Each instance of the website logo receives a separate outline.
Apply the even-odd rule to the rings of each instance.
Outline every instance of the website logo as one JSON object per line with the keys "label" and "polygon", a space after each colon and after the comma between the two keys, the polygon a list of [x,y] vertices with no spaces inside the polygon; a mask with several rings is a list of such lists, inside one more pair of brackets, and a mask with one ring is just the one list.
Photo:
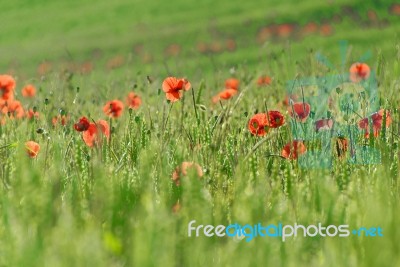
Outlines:
{"label": "website logo", "polygon": [[343,238],[352,235],[362,237],[360,236],[371,237],[383,237],[383,231],[381,227],[362,227],[351,230],[349,225],[331,225],[323,226],[321,222],[314,225],[304,225],[296,223],[292,225],[284,224],[280,223],[276,224],[263,225],[261,222],[253,225],[248,224],[242,225],[238,223],[231,224],[227,226],[223,225],[219,225],[215,226],[211,225],[196,225],[196,221],[193,220],[188,223],[188,237],[197,237],[201,236],[210,237],[225,237],[225,236],[238,239],[244,239],[247,243],[258,237],[267,237],[278,238],[285,242],[287,239],[300,236],[305,237],[314,237],[318,236],[323,237],[339,237]]}

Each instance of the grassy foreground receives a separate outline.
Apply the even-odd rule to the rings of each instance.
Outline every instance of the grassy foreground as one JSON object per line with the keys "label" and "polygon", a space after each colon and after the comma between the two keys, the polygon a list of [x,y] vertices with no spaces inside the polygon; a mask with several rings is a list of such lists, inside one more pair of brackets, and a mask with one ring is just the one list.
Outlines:
{"label": "grassy foreground", "polygon": [[[0,128],[0,174],[2,187],[0,197],[0,266],[297,266],[400,266],[399,196],[400,73],[398,43],[398,18],[388,17],[390,25],[383,28],[367,28],[368,35],[351,28],[352,22],[345,19],[336,26],[336,33],[328,36],[309,36],[299,40],[273,38],[272,44],[260,47],[256,40],[257,32],[265,15],[256,2],[246,0],[239,11],[235,8],[240,1],[231,5],[216,4],[214,13],[222,15],[217,26],[240,36],[252,35],[253,40],[248,46],[238,37],[236,51],[206,54],[191,51],[198,41],[213,39],[204,28],[197,36],[202,20],[209,21],[210,17],[203,16],[214,2],[199,2],[199,11],[186,1],[181,1],[174,21],[187,24],[176,29],[167,23],[169,10],[152,3],[137,2],[137,21],[163,29],[129,38],[124,34],[130,3],[119,2],[114,11],[100,19],[101,12],[112,9],[105,1],[91,9],[91,1],[84,1],[76,16],[82,17],[82,30],[68,32],[68,19],[78,5],[76,1],[60,4],[54,1],[44,6],[17,1],[1,19],[17,22],[16,14],[36,17],[31,24],[39,26],[25,35],[18,23],[7,24],[2,30],[9,36],[0,47],[7,51],[1,66],[6,73],[15,57],[19,63],[13,66],[17,83],[15,96],[26,110],[35,108],[40,114],[38,119],[8,119]],[[377,74],[379,107],[390,110],[393,123],[376,138],[355,137],[355,144],[380,150],[381,162],[376,164],[351,164],[336,157],[334,144],[325,154],[333,157],[332,168],[312,169],[302,168],[297,160],[290,160],[280,157],[283,146],[294,139],[289,111],[283,104],[287,91],[286,82],[298,78],[341,74],[342,70],[330,69],[316,59],[316,50],[322,50],[336,67],[341,65],[339,40],[348,38],[354,49],[346,55],[344,72],[368,50],[374,51],[365,60]],[[283,243],[279,238],[259,237],[249,242],[226,237],[188,237],[188,223],[193,220],[198,224],[295,224],[350,225],[351,229],[362,227],[382,227],[384,237],[350,236],[346,238],[332,237],[306,237],[289,238]],[[73,126],[83,115],[94,121],[105,119],[111,126],[111,139],[94,148],[88,147]],[[278,110],[284,114],[286,122],[280,129],[272,129],[265,137],[253,136],[248,129],[248,121],[255,113]],[[163,80],[169,75],[188,78],[193,87],[176,103],[167,102],[161,89]],[[118,99],[123,101],[131,90],[141,96],[143,103],[137,111],[125,107],[121,117],[110,119],[101,111],[107,100]],[[230,99],[213,105],[211,99],[231,76],[240,80],[239,94]],[[194,168],[181,178],[179,187],[172,179],[174,170],[184,161],[197,162],[204,174],[200,179]],[[144,54],[133,55],[130,62],[131,45],[149,42],[148,51],[154,51],[152,62],[140,64]],[[176,34],[176,43],[189,42],[188,46],[183,45],[180,57],[168,57],[164,63],[164,49]],[[87,59],[93,60],[94,68],[90,73],[62,69],[66,61],[81,63]],[[282,23],[294,13],[291,0],[286,4],[270,1],[268,6],[275,5],[273,11],[283,12]],[[70,39],[67,46],[73,58],[65,59],[64,47],[50,44],[63,30]],[[41,148],[36,158],[28,158],[24,144],[29,139],[40,144]],[[39,14],[48,14],[48,21],[54,20],[60,7],[65,8],[66,19],[52,25],[39,20]],[[20,89],[27,83],[33,83],[38,90],[35,98],[22,98]],[[105,68],[108,58],[123,54],[124,64],[113,70]],[[53,70],[36,77],[36,66],[44,60],[51,60]],[[258,87],[255,80],[261,75],[270,75],[273,79],[270,86]],[[298,8],[320,19],[310,1],[304,1]],[[389,4],[361,7],[360,11],[375,7],[379,15],[387,14]],[[336,9],[321,4],[320,10],[339,11],[344,1],[337,1]],[[322,145],[310,137],[306,144],[309,151]],[[112,38],[99,37],[101,29],[113,29]],[[37,37],[44,23],[48,28],[48,36],[42,39]],[[51,122],[57,115],[68,118],[66,125]],[[114,26],[106,20],[111,15],[123,18]],[[241,23],[250,18],[255,18],[249,32]],[[92,59],[94,48],[101,48],[103,55],[97,59]],[[365,108],[362,116],[376,111]],[[145,17],[150,6],[152,18]],[[305,24],[299,17],[293,17],[295,21]],[[186,7],[192,11],[182,14]],[[10,114],[0,114],[2,119]]]}
{"label": "grassy foreground", "polygon": [[[399,224],[398,123],[392,123],[385,138],[377,138],[372,145],[382,152],[382,164],[354,165],[335,159],[332,169],[310,170],[299,167],[298,163],[270,155],[279,155],[284,144],[291,140],[289,126],[273,130],[265,137],[259,138],[251,135],[247,128],[248,119],[256,110],[263,111],[267,102],[269,109],[283,110],[281,102],[285,88],[275,84],[276,90],[255,87],[247,72],[239,72],[242,82],[242,95],[221,106],[210,106],[208,97],[199,96],[197,110],[193,106],[191,92],[187,92],[180,102],[166,104],[164,93],[156,94],[162,80],[147,84],[145,77],[137,77],[142,92],[149,92],[140,111],[125,111],[120,118],[112,120],[113,131],[110,143],[97,148],[88,148],[71,125],[83,114],[95,120],[105,117],[101,110],[105,97],[92,98],[83,90],[91,85],[90,81],[79,82],[80,93],[57,77],[50,77],[39,85],[43,90],[26,106],[36,106],[41,113],[40,120],[12,121],[1,127],[1,172],[3,191],[1,196],[0,263],[5,266],[200,266],[207,264],[226,266],[254,266],[261,263],[278,266],[368,266],[395,266],[400,265],[398,255]],[[289,239],[285,242],[272,238],[257,238],[250,242],[236,242],[230,238],[187,237],[187,225],[193,219],[199,224],[260,223],[311,224],[348,224],[352,227],[380,227],[384,229],[384,237],[304,238]],[[394,107],[399,100],[395,93],[398,81],[391,78],[399,75],[397,62],[381,66],[386,70],[380,78],[380,92],[383,106],[391,109],[393,120],[397,122],[399,115]],[[202,166],[205,175],[198,180],[196,172],[189,172],[178,187],[171,179],[173,171],[183,161],[194,161]],[[35,140],[42,146],[37,159],[27,158],[23,143],[28,140]],[[61,109],[69,114],[70,122],[65,126],[52,126],[50,119]],[[202,82],[192,81],[196,97],[206,85]],[[98,94],[109,95],[109,90],[114,86],[111,82],[98,89]],[[180,206],[177,212],[176,204],[179,199]],[[38,129],[45,132],[38,135]],[[364,143],[361,137],[357,142]]]}

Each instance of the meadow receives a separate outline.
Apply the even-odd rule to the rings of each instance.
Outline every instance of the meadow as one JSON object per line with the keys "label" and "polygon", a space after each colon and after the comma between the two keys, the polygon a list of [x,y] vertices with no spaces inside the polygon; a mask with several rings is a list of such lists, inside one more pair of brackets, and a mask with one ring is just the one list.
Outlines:
{"label": "meadow", "polygon": [[[400,5],[394,1],[280,1],[168,1],[79,1],[15,0],[1,3],[0,52],[0,174],[2,187],[0,197],[0,266],[313,266],[400,266],[399,196],[400,74]],[[382,229],[383,236],[351,233],[348,237],[289,237],[283,242],[281,238],[259,236],[247,243],[244,237],[188,236],[188,224],[194,219],[197,225],[264,224],[349,225],[351,231],[361,227]]]}

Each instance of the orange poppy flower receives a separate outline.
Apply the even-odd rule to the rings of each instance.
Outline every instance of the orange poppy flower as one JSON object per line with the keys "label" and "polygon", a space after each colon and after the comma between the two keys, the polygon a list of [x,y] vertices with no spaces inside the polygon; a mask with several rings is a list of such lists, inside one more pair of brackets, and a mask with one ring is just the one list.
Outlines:
{"label": "orange poppy flower", "polygon": [[222,51],[223,48],[220,42],[218,41],[214,41],[216,42],[211,43],[209,46],[210,51],[214,53],[218,53]]}
{"label": "orange poppy flower", "polygon": [[233,96],[237,94],[237,90],[233,89],[225,89],[225,90],[219,93],[219,97],[222,99],[226,99],[225,100],[229,99]]}
{"label": "orange poppy flower", "polygon": [[108,70],[116,69],[117,68],[122,67],[125,63],[125,59],[122,55],[118,55],[113,57],[108,60],[106,66]]}
{"label": "orange poppy flower", "polygon": [[164,52],[166,56],[177,56],[181,53],[181,49],[182,50],[180,45],[178,44],[172,44],[170,45],[166,48]]}
{"label": "orange poppy flower", "polygon": [[46,61],[38,65],[37,70],[38,75],[42,76],[48,74],[52,69],[52,64],[50,62]]}
{"label": "orange poppy flower", "polygon": [[31,158],[35,158],[38,154],[40,150],[40,145],[37,143],[33,141],[29,141],[25,143],[26,150],[29,157]]}
{"label": "orange poppy flower", "polygon": [[212,97],[212,101],[214,104],[220,101],[220,99],[219,95],[214,96]]}
{"label": "orange poppy flower", "polygon": [[[301,122],[305,122],[307,119],[310,113],[310,110],[311,108],[309,104],[304,102],[297,102],[292,105],[292,107],[289,107],[289,112],[292,117]],[[293,114],[293,110],[294,112],[296,114]]]}
{"label": "orange poppy flower", "polygon": [[69,120],[69,116],[65,115],[59,115],[52,118],[52,123],[54,127],[57,126],[58,123],[62,125],[62,126],[66,126]]}
{"label": "orange poppy flower", "polygon": [[328,36],[332,34],[333,32],[332,26],[329,24],[323,24],[322,26],[321,24],[320,30],[320,34],[323,36]]}
{"label": "orange poppy flower", "polygon": [[85,62],[81,64],[80,63],[79,70],[80,74],[87,75],[85,74],[89,74],[91,73],[93,69],[93,65],[92,62],[88,61]]}
{"label": "orange poppy flower", "polygon": [[257,85],[261,87],[262,86],[266,86],[270,85],[272,81],[271,77],[267,76],[262,76],[258,78],[257,81]]}
{"label": "orange poppy flower", "polygon": [[[391,115],[390,117],[390,113],[388,110],[380,109],[379,111],[374,113],[370,116],[373,124],[373,132],[375,137],[379,137],[379,132],[382,128],[383,120],[384,113],[386,112],[386,128],[388,128],[392,122]],[[360,120],[358,125],[359,127],[360,128],[365,130],[365,137],[369,139],[369,119],[367,118],[363,118],[365,119]]]}
{"label": "orange poppy flower", "polygon": [[87,130],[82,133],[82,137],[84,141],[87,146],[92,147],[96,145],[101,145],[103,137],[104,137],[108,140],[110,136],[110,128],[108,124],[105,120],[100,120],[96,123],[98,124],[92,123],[90,124]]}
{"label": "orange poppy flower", "polygon": [[339,159],[343,159],[346,155],[347,150],[348,152],[349,143],[348,139],[343,137],[338,137],[336,140],[336,153]]}
{"label": "orange poppy flower", "polygon": [[126,103],[127,101],[127,106],[132,109],[137,109],[141,106],[142,102],[141,98],[133,92],[130,92],[127,97]]}
{"label": "orange poppy flower", "polygon": [[314,22],[310,22],[304,26],[302,30],[303,35],[306,35],[314,33],[318,30],[318,25]]}
{"label": "orange poppy flower", "polygon": [[287,95],[283,101],[282,102],[284,106],[290,107],[290,100],[294,101],[298,101],[296,100],[298,99],[296,95]]}
{"label": "orange poppy flower", "polygon": [[29,109],[26,113],[26,117],[29,119],[39,119],[40,113],[36,111],[36,112],[32,110],[34,109]]}
{"label": "orange poppy flower", "polygon": [[205,43],[202,42],[197,44],[197,48],[198,52],[203,53],[209,52],[208,51],[208,45]]}
{"label": "orange poppy flower", "polygon": [[368,78],[370,75],[370,68],[367,64],[363,63],[355,63],[351,65],[350,70],[350,75],[349,77],[351,81],[356,83],[357,82],[368,79]]}
{"label": "orange poppy flower", "polygon": [[257,38],[257,42],[259,43],[263,43],[267,40],[271,38],[273,33],[273,27],[263,27],[258,31]]}
{"label": "orange poppy flower", "polygon": [[287,159],[294,160],[298,158],[298,157],[306,152],[306,147],[303,142],[298,140],[294,140],[293,142],[286,144],[283,148],[281,152],[281,156]]}
{"label": "orange poppy flower", "polygon": [[270,130],[270,128],[266,125],[268,125],[268,121],[267,114],[263,113],[257,113],[259,114],[255,114],[249,121],[248,126],[249,130],[253,135],[262,136],[266,135]]}
{"label": "orange poppy flower", "polygon": [[166,98],[172,102],[178,101],[182,96],[182,90],[188,91],[191,87],[191,83],[185,79],[179,79],[175,77],[168,77],[163,81],[162,86],[163,91],[166,93]]}
{"label": "orange poppy flower", "polygon": [[113,101],[108,101],[103,108],[103,112],[108,116],[113,118],[117,118],[120,117],[123,111],[124,106],[122,101],[118,100],[111,100]]}
{"label": "orange poppy flower", "polygon": [[24,117],[25,113],[25,112],[20,102],[18,101],[12,100],[8,100],[2,105],[1,110],[2,113],[8,116],[8,118],[13,119],[19,119]]}
{"label": "orange poppy flower", "polygon": [[391,5],[389,9],[389,12],[394,15],[400,15],[400,5],[399,3],[395,3]]}
{"label": "orange poppy flower", "polygon": [[85,117],[81,117],[78,122],[74,124],[74,129],[79,132],[82,132],[88,130],[88,129],[90,125],[90,124],[89,120]]}
{"label": "orange poppy flower", "polygon": [[237,90],[233,89],[225,89],[217,95],[212,98],[212,100],[215,104],[216,103],[221,99],[227,100],[231,98],[232,97],[237,94]]}
{"label": "orange poppy flower", "polygon": [[172,207],[172,209],[171,209],[174,214],[175,214],[179,213],[181,209],[181,205],[179,201],[179,199]]}
{"label": "orange poppy flower", "polygon": [[373,10],[368,10],[367,14],[368,18],[371,22],[376,22],[378,21],[378,17],[376,12]]}
{"label": "orange poppy flower", "polygon": [[227,89],[231,89],[238,90],[239,88],[240,82],[239,80],[234,78],[230,78],[225,81],[225,88]]}
{"label": "orange poppy flower", "polygon": [[332,129],[334,123],[332,119],[320,119],[315,122],[316,129],[317,133],[319,130],[327,130]]}
{"label": "orange poppy flower", "polygon": [[276,29],[278,37],[286,38],[290,36],[295,29],[295,26],[291,24],[281,24],[283,25],[278,25]]}
{"label": "orange poppy flower", "polygon": [[13,95],[15,86],[15,82],[14,78],[10,75],[0,75],[0,101],[3,100],[5,101],[13,99]]}
{"label": "orange poppy flower", "polygon": [[25,97],[34,97],[36,93],[36,89],[33,85],[29,84],[25,86],[22,90],[22,96]]}
{"label": "orange poppy flower", "polygon": [[192,162],[182,162],[182,164],[175,169],[172,175],[172,179],[177,186],[181,185],[180,184],[180,178],[183,176],[187,176],[188,172],[190,169],[194,169],[196,172],[198,177],[202,177],[203,175],[203,171],[200,165],[196,163]]}
{"label": "orange poppy flower", "polygon": [[271,110],[273,111],[268,111],[267,116],[267,126],[271,128],[277,128],[282,126],[285,122],[285,117],[278,111]]}
{"label": "orange poppy flower", "polygon": [[226,42],[226,47],[228,51],[235,51],[236,47],[236,43],[234,39],[227,39]]}
{"label": "orange poppy flower", "polygon": [[149,63],[153,62],[153,58],[152,54],[148,52],[144,52],[141,58],[142,62],[145,63]]}

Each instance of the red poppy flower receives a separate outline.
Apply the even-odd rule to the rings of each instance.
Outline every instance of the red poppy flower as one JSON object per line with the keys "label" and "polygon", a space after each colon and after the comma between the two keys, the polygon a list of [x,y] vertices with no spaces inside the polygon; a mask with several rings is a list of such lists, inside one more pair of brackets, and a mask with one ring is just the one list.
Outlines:
{"label": "red poppy flower", "polygon": [[356,83],[357,82],[368,79],[368,78],[370,75],[370,68],[367,64],[363,63],[355,63],[351,65],[350,70],[350,75],[349,77],[351,81]]}
{"label": "red poppy flower", "polygon": [[281,24],[283,25],[278,25],[276,29],[277,30],[277,34],[279,37],[286,38],[290,36],[294,30],[295,29],[294,25],[288,24]]}
{"label": "red poppy flower", "polygon": [[306,147],[303,142],[298,140],[294,140],[294,141],[285,145],[282,150],[281,155],[283,157],[287,159],[294,160],[298,158],[298,157],[306,152]]}
{"label": "red poppy flower", "polygon": [[78,122],[74,124],[74,129],[79,132],[82,132],[88,130],[88,129],[90,125],[90,124],[89,120],[85,117],[81,117]]}
{"label": "red poppy flower", "polygon": [[215,104],[216,103],[221,99],[227,100],[231,98],[232,97],[237,94],[237,90],[233,89],[225,89],[217,95],[212,98],[212,100]]}
{"label": "red poppy flower", "polygon": [[15,100],[7,100],[1,107],[1,112],[6,115],[7,115],[8,118],[13,119],[19,119],[24,117],[25,113],[25,112],[20,102]]}
{"label": "red poppy flower", "polygon": [[25,143],[26,150],[29,157],[31,158],[35,158],[38,154],[40,150],[40,145],[37,143],[33,141],[29,141]]}
{"label": "red poppy flower", "polygon": [[46,61],[41,63],[40,63],[37,68],[37,71],[38,75],[42,76],[47,74],[52,70],[52,66],[51,62]]}
{"label": "red poppy flower", "polygon": [[311,34],[316,32],[318,29],[318,25],[314,22],[308,22],[310,23],[306,24],[302,30],[302,33],[305,35]]}
{"label": "red poppy flower", "polygon": [[34,109],[30,109],[26,112],[26,116],[29,120],[30,119],[36,118],[34,119],[39,119],[40,114],[38,114],[40,113],[36,111],[35,113],[33,110]]}
{"label": "red poppy flower", "polygon": [[396,3],[395,3],[391,5],[389,9],[389,12],[394,15],[400,15],[400,4]]}
{"label": "red poppy flower", "polygon": [[323,24],[322,26],[321,24],[320,30],[320,34],[324,36],[328,36],[332,34],[333,32],[332,26],[328,24]]}
{"label": "red poppy flower", "polygon": [[127,97],[127,101],[126,99],[127,105],[128,107],[136,110],[137,109],[141,106],[142,102],[141,98],[133,92],[130,92]]}
{"label": "red poppy flower", "polygon": [[271,129],[267,126],[268,124],[267,114],[263,113],[257,113],[259,114],[255,114],[249,121],[248,126],[249,130],[253,135],[262,136],[266,135],[269,131]]}
{"label": "red poppy flower", "polygon": [[267,126],[271,128],[277,128],[281,126],[285,123],[285,119],[283,115],[278,111],[275,111],[271,110],[273,111],[268,111],[267,116]]}
{"label": "red poppy flower", "polygon": [[79,65],[79,73],[84,75],[87,74],[91,73],[93,69],[93,65],[92,62],[88,61],[85,62]]}
{"label": "red poppy flower", "polygon": [[14,91],[15,85],[15,81],[11,75],[0,75],[0,100],[5,100],[3,101],[12,100],[13,98]]}
{"label": "red poppy flower", "polygon": [[373,10],[368,10],[367,14],[368,18],[371,22],[376,22],[378,21],[378,17],[376,12]]}
{"label": "red poppy flower", "polygon": [[343,159],[345,157],[346,153],[348,150],[349,142],[347,138],[342,137],[338,137],[336,140],[336,153],[339,159]]}
{"label": "red poppy flower", "polygon": [[175,169],[172,175],[172,179],[178,187],[180,184],[180,178],[183,176],[187,176],[188,172],[190,169],[194,169],[196,172],[198,177],[202,177],[203,176],[203,172],[201,167],[199,164],[192,162],[182,162],[182,164]]}
{"label": "red poppy flower", "polygon": [[270,85],[272,81],[271,77],[267,76],[262,76],[258,78],[257,81],[257,85],[260,86],[266,86]]}
{"label": "red poppy flower", "polygon": [[57,116],[52,118],[52,123],[54,127],[58,125],[56,124],[61,124],[63,126],[67,125],[67,124],[69,120],[69,116],[67,115],[59,115]]}
{"label": "red poppy flower", "polygon": [[34,97],[36,93],[36,89],[33,85],[29,84],[25,86],[22,90],[22,96],[25,97]]}
{"label": "red poppy flower", "polygon": [[177,56],[181,53],[181,49],[182,50],[180,45],[178,44],[172,44],[168,46],[165,50],[165,52],[164,50],[166,56]]}
{"label": "red poppy flower", "polygon": [[125,58],[121,55],[116,55],[108,60],[106,66],[108,70],[110,70],[118,68],[124,65],[125,63]]}
{"label": "red poppy flower", "polygon": [[315,122],[316,129],[317,133],[319,130],[327,130],[332,129],[334,123],[332,119],[320,119]]}
{"label": "red poppy flower", "polygon": [[104,137],[108,140],[110,136],[110,128],[108,124],[105,120],[100,120],[96,123],[98,124],[92,123],[90,124],[87,130],[83,132],[82,137],[84,141],[87,146],[92,147],[96,145],[101,145],[103,137]]}
{"label": "red poppy flower", "polygon": [[190,82],[185,79],[179,79],[175,77],[168,77],[163,81],[162,85],[162,89],[166,94],[166,98],[172,102],[178,101],[182,96],[183,95],[182,91],[185,90],[185,91],[190,90],[191,86]]}
{"label": "red poppy flower", "polygon": [[225,81],[225,88],[227,89],[231,89],[238,90],[239,88],[240,82],[239,80],[234,78],[230,78]]}
{"label": "red poppy flower", "polygon": [[104,105],[103,110],[103,112],[108,116],[113,118],[117,118],[121,116],[123,111],[124,106],[122,101],[118,100],[111,100],[113,101],[109,101]]}
{"label": "red poppy flower", "polygon": [[[391,115],[390,117],[390,113],[388,110],[380,109],[379,111],[374,113],[370,116],[373,124],[373,132],[375,137],[379,137],[379,132],[382,128],[383,120],[384,113],[386,112],[386,128],[388,128],[392,122]],[[359,127],[360,128],[365,130],[365,137],[369,139],[369,119],[367,118],[362,118],[364,119],[360,120],[358,125]]]}
{"label": "red poppy flower", "polygon": [[[302,102],[297,102],[292,105],[292,107],[289,107],[289,111],[292,117],[301,122],[305,122],[307,119],[310,113],[310,106],[308,103]],[[293,110],[294,112],[296,114],[293,114]]]}

